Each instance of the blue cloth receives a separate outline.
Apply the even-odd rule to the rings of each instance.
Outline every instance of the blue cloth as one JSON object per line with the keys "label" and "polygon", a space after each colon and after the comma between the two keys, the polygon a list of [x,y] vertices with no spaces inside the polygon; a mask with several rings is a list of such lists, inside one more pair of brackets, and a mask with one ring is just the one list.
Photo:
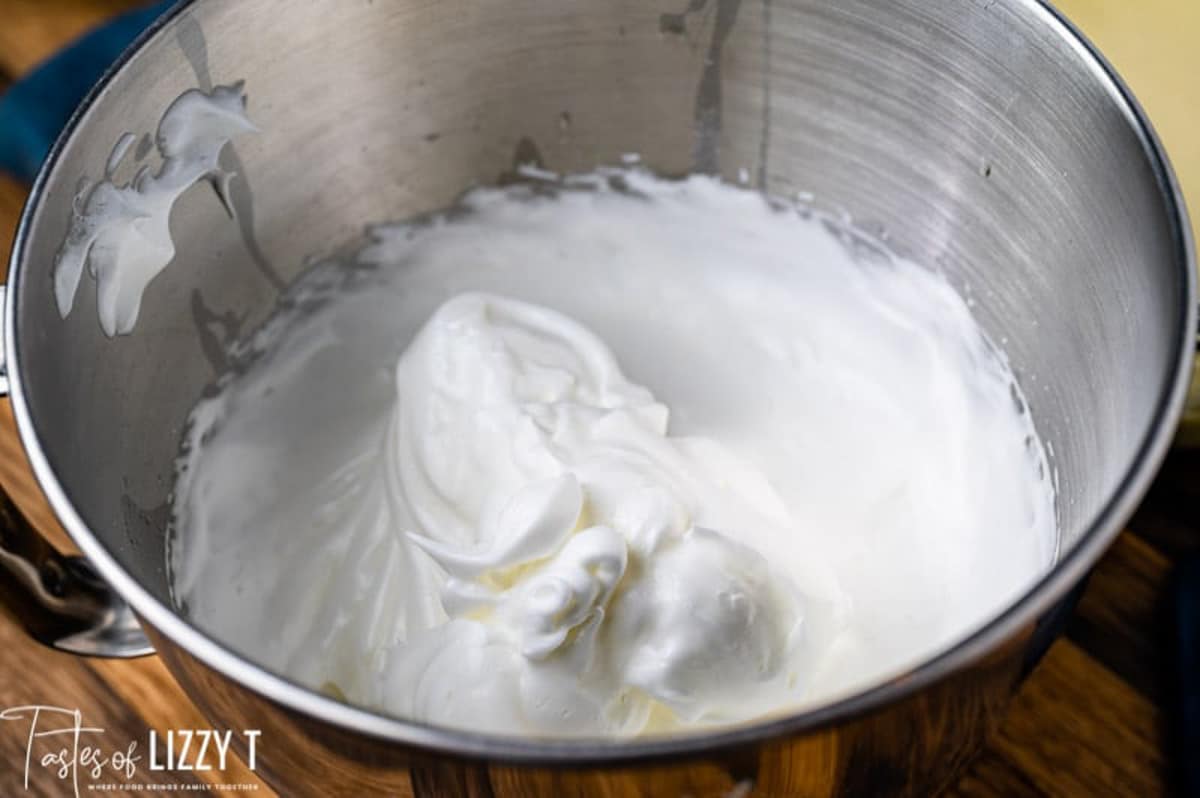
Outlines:
{"label": "blue cloth", "polygon": [[1200,798],[1200,551],[1184,558],[1177,567],[1174,609],[1176,628],[1176,659],[1178,682],[1176,717],[1176,760],[1179,766],[1180,795],[1192,798]]}
{"label": "blue cloth", "polygon": [[87,34],[46,61],[0,96],[0,169],[25,182],[31,182],[53,143],[77,106],[106,70],[147,26],[172,5],[173,0],[168,0],[123,14]]}

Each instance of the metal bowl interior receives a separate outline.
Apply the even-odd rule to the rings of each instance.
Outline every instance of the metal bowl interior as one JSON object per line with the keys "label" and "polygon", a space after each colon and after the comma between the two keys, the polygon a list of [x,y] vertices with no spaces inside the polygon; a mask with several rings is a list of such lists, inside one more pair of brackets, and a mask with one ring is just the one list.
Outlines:
{"label": "metal bowl interior", "polygon": [[[719,0],[475,3],[242,0],[180,3],[122,59],[76,113],[39,177],[17,236],[7,301],[6,344],[15,414],[37,475],[73,539],[161,638],[282,706],[372,736],[440,750],[525,761],[628,759],[703,750],[815,727],[856,714],[916,690],[980,657],[1053,604],[1094,562],[1132,511],[1166,450],[1188,381],[1195,316],[1191,243],[1180,193],[1148,122],[1111,69],[1054,10],[1035,0],[843,0]],[[709,172],[734,181],[744,169],[759,190],[786,198],[805,191],[904,255],[943,272],[974,301],[978,320],[1014,365],[1056,474],[1062,552],[1055,568],[1012,607],[909,675],[820,709],[720,733],[660,740],[548,742],[484,737],[407,722],[336,702],[252,665],[177,615],[168,598],[164,546],[175,457],[189,409],[225,365],[222,347],[269,315],[278,292],[309,260],[355,242],[366,222],[408,217],[443,207],[472,184],[491,183],[525,160],[567,173],[619,162],[630,151],[659,173]],[[97,177],[121,134],[152,132],[163,111],[183,90],[246,79],[250,115],[262,131],[227,148],[223,162],[238,173],[235,224],[203,187],[184,195],[172,216],[176,261],[150,285],[135,334],[110,341],[100,332],[89,280],[66,321],[56,313],[49,271],[81,176]]]}

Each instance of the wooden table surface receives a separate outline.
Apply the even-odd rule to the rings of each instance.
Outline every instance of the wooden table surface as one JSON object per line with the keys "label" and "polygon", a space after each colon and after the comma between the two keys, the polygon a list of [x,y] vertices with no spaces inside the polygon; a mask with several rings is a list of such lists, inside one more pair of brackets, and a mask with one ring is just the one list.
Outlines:
{"label": "wooden table surface", "polygon": [[[1138,515],[1099,565],[1066,631],[1023,687],[998,734],[951,794],[958,796],[1156,796],[1170,794],[1169,699],[1164,690],[1169,632],[1163,613],[1172,560],[1200,547],[1196,521],[1200,506],[1200,449],[1173,452]],[[1191,0],[1065,0],[1058,4],[1093,37],[1134,88],[1157,125],[1196,208],[1200,209],[1200,148],[1190,135],[1200,121],[1200,58],[1191,54],[1194,33],[1200,31],[1200,1]],[[32,703],[79,708],[88,722],[105,728],[108,739],[145,739],[149,730],[208,727],[206,722],[154,657],[130,661],[84,660],[45,649],[27,639],[9,618],[0,615],[0,709]],[[134,3],[129,0],[0,0],[0,89],[93,23]],[[38,491],[18,442],[7,401],[0,404],[0,483],[32,520],[65,549],[70,546]],[[22,777],[27,739],[10,724],[0,724],[0,796],[71,794],[70,784],[34,767],[26,794]],[[233,762],[228,769],[155,778],[155,782],[188,785],[254,785],[256,795],[272,795],[243,764]],[[26,189],[0,174],[0,255],[6,255]]]}

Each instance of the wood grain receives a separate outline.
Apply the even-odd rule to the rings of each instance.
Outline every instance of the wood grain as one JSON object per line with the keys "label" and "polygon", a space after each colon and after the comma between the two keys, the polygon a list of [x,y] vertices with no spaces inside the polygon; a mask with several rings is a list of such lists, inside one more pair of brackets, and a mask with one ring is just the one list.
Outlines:
{"label": "wood grain", "polygon": [[1016,766],[1050,795],[1112,795],[1151,796],[1166,794],[1160,712],[1150,701],[1069,641],[1058,642],[1028,684],[1023,688],[992,749]]}
{"label": "wood grain", "polygon": [[98,23],[120,12],[146,4],[135,0],[0,0],[0,72],[11,79],[23,74],[33,68],[50,55]]}
{"label": "wood grain", "polygon": [[3,255],[3,259],[0,263],[0,275],[7,275],[8,255],[15,233],[19,216],[27,194],[27,189],[3,172],[0,172],[0,251]]}
{"label": "wood grain", "polygon": [[1165,701],[1165,674],[1170,665],[1164,654],[1168,649],[1165,586],[1169,577],[1170,565],[1166,557],[1140,537],[1126,535],[1119,539],[1107,558],[1098,566],[1092,581],[1067,629],[1067,637],[1094,657],[1098,662],[1151,701]]}
{"label": "wood grain", "polygon": [[[991,744],[950,794],[954,796],[1156,796],[1169,794],[1169,778],[1164,756],[1164,712],[1171,706],[1161,676],[1165,668],[1163,606],[1172,558],[1199,547],[1195,523],[1200,480],[1200,452],[1175,452],[1131,527],[1142,534],[1125,533],[1098,566],[1066,633],[1028,680]],[[105,738],[113,740],[145,739],[148,729],[205,728],[207,724],[155,657],[129,661],[84,660],[45,649],[27,639],[10,618],[0,615],[0,708],[41,702],[81,708],[87,720],[106,728]],[[0,0],[0,89],[101,18],[137,4],[128,0]],[[1153,81],[1172,79],[1160,62],[1184,37],[1180,29],[1165,48],[1140,48],[1130,41],[1130,14],[1146,13],[1121,0],[1065,0],[1067,13],[1092,21],[1095,36],[1113,40],[1117,59],[1150,59],[1142,72],[1119,63],[1136,89],[1151,100],[1153,115],[1172,98],[1178,108],[1164,108],[1165,132],[1178,157],[1187,146],[1195,118],[1183,119],[1182,104]],[[0,403],[0,483],[33,522],[62,546],[69,546],[33,480],[17,439],[9,405]],[[0,723],[0,796],[23,795],[24,738],[16,721]],[[0,175],[0,254],[6,254],[26,190]],[[157,779],[178,784],[258,783],[242,763],[231,769]],[[35,772],[28,795],[66,795],[64,783]],[[1181,160],[1193,171],[1200,169],[1192,148]],[[1173,0],[1153,0],[1153,8],[1165,14]],[[1192,0],[1182,0],[1174,7],[1192,14]],[[263,785],[256,795],[273,794]]]}

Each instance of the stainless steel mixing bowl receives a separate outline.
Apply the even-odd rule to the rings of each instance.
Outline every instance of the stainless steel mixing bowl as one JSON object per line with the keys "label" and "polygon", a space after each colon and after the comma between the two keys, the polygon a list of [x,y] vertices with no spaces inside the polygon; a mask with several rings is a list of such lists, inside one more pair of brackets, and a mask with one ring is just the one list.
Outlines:
{"label": "stainless steel mixing bowl", "polygon": [[[928,794],[949,781],[996,723],[1011,693],[1051,638],[1055,616],[1141,497],[1170,439],[1185,390],[1195,326],[1191,244],[1184,209],[1167,161],[1141,111],[1108,66],[1053,9],[1036,0],[553,0],[212,0],[182,3],[134,47],[82,105],[41,172],[17,234],[6,304],[6,353],[14,412],[38,478],[64,525],[96,570],[60,558],[15,526],[0,546],[30,628],[43,639],[76,651],[135,653],[146,647],[117,597],[127,600],[168,667],[218,728],[261,728],[258,769],[290,796],[364,793],[710,795],[753,788],[765,795]],[[224,346],[268,315],[280,289],[313,256],[354,241],[365,222],[406,217],[446,205],[471,184],[494,182],[527,160],[561,171],[587,170],[633,152],[661,173],[712,172],[784,198],[807,191],[901,252],[942,271],[973,300],[980,323],[1005,349],[1020,378],[1058,479],[1062,550],[1057,566],[1014,606],[957,646],[896,680],[824,708],[734,730],[669,740],[542,742],[488,737],[424,726],[338,703],[259,668],[193,627],[171,607],[164,568],[164,534],[174,458],[191,404],[226,365]],[[90,280],[65,321],[55,311],[49,271],[81,176],[99,177],[111,147],[125,131],[150,132],[169,103],[186,89],[246,79],[252,117],[262,130],[226,150],[223,163],[236,172],[233,222],[203,185],[184,196],[173,212],[176,261],[150,285],[135,334],[110,340],[99,331]]]}

